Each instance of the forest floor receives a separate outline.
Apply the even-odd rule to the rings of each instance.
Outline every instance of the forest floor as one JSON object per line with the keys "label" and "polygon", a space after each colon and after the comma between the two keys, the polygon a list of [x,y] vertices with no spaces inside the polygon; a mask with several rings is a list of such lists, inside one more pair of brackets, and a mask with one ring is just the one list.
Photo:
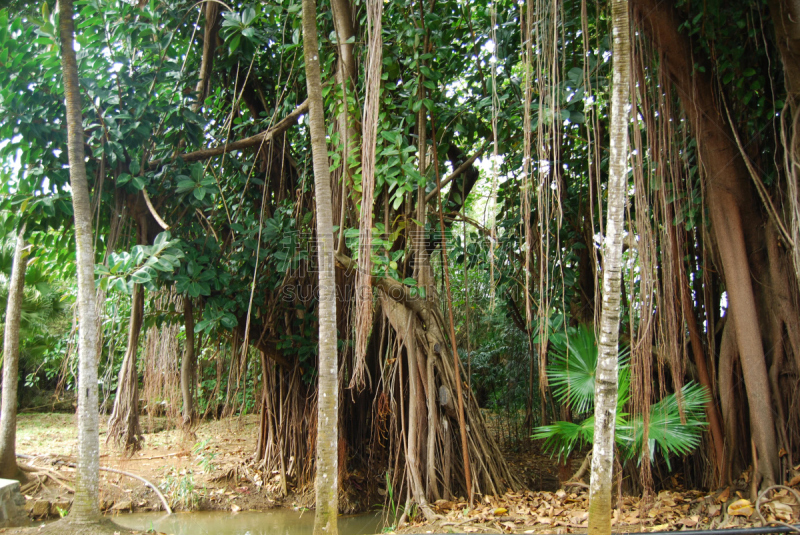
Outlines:
{"label": "forest floor", "polygon": [[[174,510],[225,510],[233,512],[281,507],[303,509],[313,502],[313,493],[309,488],[280,499],[278,475],[260,474],[250,464],[258,430],[258,414],[200,423],[195,436],[188,440],[178,429],[167,428],[167,418],[141,418],[145,440],[143,449],[129,458],[105,443],[105,424],[101,423],[101,466],[133,473],[159,486]],[[484,496],[470,509],[463,498],[437,501],[433,509],[441,518],[429,523],[418,518],[398,529],[398,533],[574,533],[587,531],[588,489],[581,485],[559,488],[558,465],[550,458],[537,453],[533,451],[506,451],[507,459],[529,490],[507,493],[502,496]],[[682,489],[678,483],[645,501],[638,497],[618,496],[614,517],[614,531],[636,532],[737,527],[761,525],[750,499],[745,475],[737,485],[711,493]],[[77,431],[74,413],[19,414],[17,438],[18,463],[40,468],[22,488],[30,516],[36,520],[57,518],[69,508],[75,470],[68,465],[74,461],[77,448]],[[131,511],[155,511],[163,509],[155,493],[137,480],[120,474],[101,471],[101,506],[107,514],[120,514]],[[767,519],[796,523],[800,518],[800,510],[790,492],[783,491],[765,501],[762,509]]]}
{"label": "forest floor", "polygon": [[[261,510],[276,507],[301,507],[306,493],[294,494],[284,501],[263,490],[275,485],[275,481],[263,482],[262,475],[247,468],[257,438],[259,415],[248,415],[216,421],[205,421],[195,429],[196,438],[187,439],[179,429],[167,428],[168,419],[142,417],[141,423],[144,436],[144,448],[129,457],[106,443],[105,418],[101,418],[100,441],[100,466],[132,473],[159,487],[174,510]],[[67,464],[75,461],[77,450],[77,423],[75,414],[55,413],[19,414],[17,432],[17,453],[26,456],[18,459],[18,464],[47,469],[22,487],[29,513],[35,519],[57,516],[69,507],[74,469]],[[159,499],[153,491],[137,480],[121,474],[100,471],[100,497],[102,510],[108,513],[163,510]]]}
{"label": "forest floor", "polygon": [[[413,522],[399,529],[397,533],[521,533],[546,534],[586,533],[588,526],[588,489],[574,491],[561,489],[555,492],[539,491],[509,492],[502,496],[486,496],[469,511],[465,501],[437,501],[433,510],[443,518],[433,521]],[[613,531],[623,533],[652,532],[701,529],[739,528],[762,525],[749,500],[734,495],[729,505],[725,506],[725,498],[696,491],[660,491],[646,503],[638,497],[622,496],[621,505],[613,510]],[[778,519],[795,524],[800,518],[794,498],[783,493],[765,502],[763,509],[768,520]]]}

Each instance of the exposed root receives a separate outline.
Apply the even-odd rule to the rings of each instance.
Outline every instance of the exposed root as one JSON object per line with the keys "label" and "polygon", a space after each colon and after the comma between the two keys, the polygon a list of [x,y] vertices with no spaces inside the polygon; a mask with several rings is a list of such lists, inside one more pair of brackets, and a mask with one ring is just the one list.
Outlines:
{"label": "exposed root", "polygon": [[567,486],[581,486],[580,484],[583,478],[589,470],[591,463],[591,459],[592,455],[591,451],[585,456],[584,460],[579,468],[575,473],[564,485]]}
{"label": "exposed root", "polygon": [[41,474],[42,475],[48,477],[56,483],[68,490],[69,492],[74,494],[75,490],[71,486],[67,484],[59,477],[52,471],[47,469],[24,464],[18,464],[18,467],[25,472],[37,475]]}
{"label": "exposed root", "polygon": [[778,489],[784,489],[790,491],[794,496],[799,506],[800,506],[800,493],[794,489],[783,485],[773,485],[766,488],[760,493],[755,501],[755,509],[761,520],[764,527],[770,524],[775,524],[783,526],[794,532],[800,532],[800,528],[794,525],[777,520],[767,521],[761,511],[761,502],[770,491]]}
{"label": "exposed root", "polygon": [[[102,466],[98,470],[123,475],[137,480],[153,490],[161,502],[168,515],[173,513],[166,499],[157,487],[147,480],[137,475],[130,472]],[[36,474],[40,473],[49,477],[66,488],[74,494],[75,490],[62,481],[50,470],[45,468],[37,467],[30,465],[23,465],[28,471]],[[53,463],[59,463],[67,467],[75,468],[77,464],[56,459]],[[33,457],[27,455],[17,454],[17,458],[30,459]]]}

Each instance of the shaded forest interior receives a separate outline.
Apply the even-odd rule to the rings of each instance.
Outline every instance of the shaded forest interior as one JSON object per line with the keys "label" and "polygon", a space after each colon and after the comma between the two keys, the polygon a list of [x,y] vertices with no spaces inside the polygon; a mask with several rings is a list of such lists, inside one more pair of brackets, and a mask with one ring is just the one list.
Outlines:
{"label": "shaded forest interior", "polygon": [[[142,448],[142,416],[166,416],[191,442],[200,421],[258,413],[260,422],[250,464],[281,475],[281,494],[310,486],[314,478],[320,376],[338,371],[338,427],[338,472],[344,494],[358,490],[363,508],[388,495],[432,520],[435,501],[493,494],[544,484],[508,462],[530,453],[552,456],[562,484],[579,469],[591,444],[609,183],[611,80],[610,3],[603,0],[436,0],[320,0],[317,19],[330,203],[324,196],[335,283],[335,368],[319,368],[320,331],[323,263],[319,261],[320,190],[313,171],[310,92],[307,88],[299,3],[82,0],[75,3],[85,151],[94,233],[100,400],[111,445],[132,454]],[[641,494],[676,485],[712,490],[733,484],[747,492],[794,480],[800,467],[800,195],[798,188],[800,56],[800,15],[788,0],[754,2],[631,0],[630,145],[623,250],[616,472],[626,493]],[[76,256],[55,3],[19,0],[0,10],[0,162],[3,174],[0,303],[21,299],[18,386],[20,410],[46,410],[74,398],[77,381]],[[13,449],[2,435],[0,478],[14,475]]]}

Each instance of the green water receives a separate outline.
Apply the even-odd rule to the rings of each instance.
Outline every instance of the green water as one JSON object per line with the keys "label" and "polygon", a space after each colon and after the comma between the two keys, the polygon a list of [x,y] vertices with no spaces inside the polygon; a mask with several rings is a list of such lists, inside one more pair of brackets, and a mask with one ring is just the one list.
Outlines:
{"label": "green water", "polygon": [[[309,535],[313,530],[314,511],[302,512],[289,509],[276,509],[262,512],[243,512],[237,513],[213,511],[208,512],[176,513],[172,515],[161,513],[140,513],[124,514],[112,517],[113,521],[123,528],[145,531],[151,529],[171,535]],[[380,533],[383,525],[380,513],[340,517],[338,527],[340,535],[367,535]]]}

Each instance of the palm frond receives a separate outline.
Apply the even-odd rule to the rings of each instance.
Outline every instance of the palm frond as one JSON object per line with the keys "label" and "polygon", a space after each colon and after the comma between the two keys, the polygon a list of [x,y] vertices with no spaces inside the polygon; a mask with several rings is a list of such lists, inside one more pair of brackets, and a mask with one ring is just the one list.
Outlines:
{"label": "palm frond", "polygon": [[[598,346],[593,329],[586,325],[581,325],[576,328],[569,328],[563,333],[556,333],[550,336],[551,361],[547,371],[548,379],[557,400],[579,414],[587,413],[593,408],[594,402],[595,375],[598,355]],[[620,384],[622,384],[629,352],[626,347],[622,347],[619,354],[620,370]]]}
{"label": "palm frond", "polygon": [[592,443],[594,428],[594,417],[592,416],[579,423],[559,421],[551,425],[537,427],[533,436],[536,439],[544,439],[543,449],[553,455],[557,455],[559,459],[566,458],[575,450]]}
{"label": "palm frond", "polygon": [[[687,455],[699,446],[702,432],[707,425],[704,409],[709,397],[707,389],[698,383],[688,382],[681,390],[679,394],[670,394],[651,406],[648,430],[648,444],[652,462],[657,449],[660,449],[670,470],[669,455]],[[630,452],[640,454],[643,450],[644,431],[643,418],[638,416],[630,423],[633,442]],[[681,415],[681,407],[683,411],[683,422]]]}

